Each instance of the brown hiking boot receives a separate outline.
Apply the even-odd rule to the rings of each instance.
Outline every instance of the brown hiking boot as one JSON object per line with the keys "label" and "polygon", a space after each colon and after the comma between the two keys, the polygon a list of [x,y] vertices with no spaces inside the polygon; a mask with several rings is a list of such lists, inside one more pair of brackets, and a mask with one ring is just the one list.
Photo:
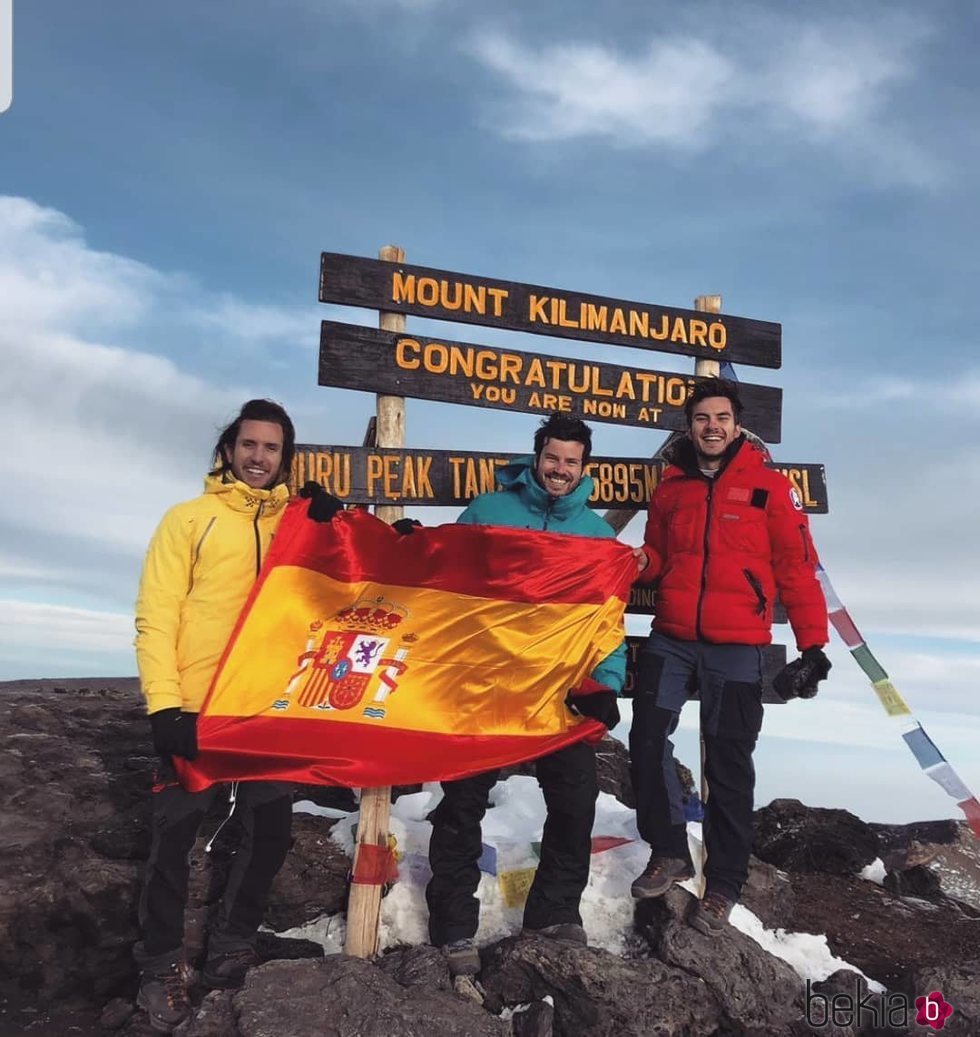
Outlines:
{"label": "brown hiking boot", "polygon": [[238,989],[243,985],[247,971],[259,963],[261,959],[253,948],[244,948],[238,950],[208,958],[202,973],[202,980],[207,987],[214,989]]}
{"label": "brown hiking boot", "polygon": [[694,873],[692,863],[680,858],[666,857],[653,854],[642,874],[631,885],[631,896],[636,899],[643,899],[663,896],[674,883],[684,881],[693,877]]}
{"label": "brown hiking boot", "polygon": [[538,929],[530,928],[526,926],[522,928],[522,935],[539,936],[586,946],[588,942],[587,934],[583,926],[577,923],[557,923]]}
{"label": "brown hiking boot", "polygon": [[481,963],[478,950],[473,940],[468,938],[463,938],[444,945],[441,949],[446,958],[450,973],[453,977],[462,976],[474,976],[481,971]]}
{"label": "brown hiking boot", "polygon": [[695,904],[689,919],[690,925],[706,936],[716,937],[724,933],[730,926],[729,918],[734,905],[733,901],[719,893],[710,891],[705,894],[704,898]]}
{"label": "brown hiking boot", "polygon": [[172,963],[163,973],[142,973],[137,998],[137,1005],[146,1011],[152,1028],[158,1032],[168,1034],[189,1016],[191,1006],[188,992],[191,970],[184,961]]}

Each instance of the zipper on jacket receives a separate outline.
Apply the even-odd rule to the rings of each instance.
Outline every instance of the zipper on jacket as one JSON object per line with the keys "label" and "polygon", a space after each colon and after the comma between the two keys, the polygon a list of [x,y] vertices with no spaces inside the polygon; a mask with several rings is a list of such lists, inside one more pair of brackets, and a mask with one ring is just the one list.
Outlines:
{"label": "zipper on jacket", "polygon": [[754,573],[750,569],[746,568],[742,571],[756,595],[758,600],[756,611],[758,615],[765,616],[767,608],[767,600],[761,583]]}
{"label": "zipper on jacket", "polygon": [[260,502],[257,507],[255,517],[253,521],[253,526],[255,538],[256,558],[256,575],[257,577],[261,569],[262,560],[261,553],[261,538],[259,526],[259,521],[264,506],[264,502]]}
{"label": "zipper on jacket", "polygon": [[706,514],[703,545],[704,549],[700,589],[697,605],[696,616],[696,631],[698,640],[704,640],[702,629],[702,607],[706,589],[709,552],[709,536],[713,495],[714,479],[707,480],[707,493]]}
{"label": "zipper on jacket", "polygon": [[805,525],[801,523],[798,528],[799,530],[802,542],[804,554],[804,562],[810,562],[810,553],[807,535],[806,532]]}
{"label": "zipper on jacket", "polygon": [[557,498],[551,498],[549,494],[549,499],[546,505],[545,505],[542,531],[546,531],[548,528],[548,521]]}
{"label": "zipper on jacket", "polygon": [[205,541],[216,521],[216,516],[212,516],[209,521],[205,529],[201,535],[196,545],[194,553],[193,565],[196,566]]}

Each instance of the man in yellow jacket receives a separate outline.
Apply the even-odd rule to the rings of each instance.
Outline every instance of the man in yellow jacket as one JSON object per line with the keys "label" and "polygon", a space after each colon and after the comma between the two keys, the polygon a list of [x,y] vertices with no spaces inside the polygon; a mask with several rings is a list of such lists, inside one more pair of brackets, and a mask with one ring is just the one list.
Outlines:
{"label": "man in yellow jacket", "polygon": [[[136,652],[142,690],[146,699],[154,745],[161,758],[153,790],[152,843],[138,912],[143,936],[133,952],[141,973],[138,1000],[156,1031],[169,1032],[189,1014],[183,920],[189,873],[188,857],[204,817],[221,786],[190,794],[178,784],[171,757],[196,757],[196,719],[221,656],[274,535],[288,499],[287,481],[294,451],[294,427],[283,407],[263,398],[245,403],[236,419],[223,430],[214,450],[214,465],[201,496],[169,509],[150,542],[142,573],[136,609]],[[248,967],[256,963],[255,940],[271,884],[291,845],[291,786],[273,782],[247,782],[236,790],[243,838],[233,861],[217,921],[210,931],[203,980],[209,987],[240,987]]]}

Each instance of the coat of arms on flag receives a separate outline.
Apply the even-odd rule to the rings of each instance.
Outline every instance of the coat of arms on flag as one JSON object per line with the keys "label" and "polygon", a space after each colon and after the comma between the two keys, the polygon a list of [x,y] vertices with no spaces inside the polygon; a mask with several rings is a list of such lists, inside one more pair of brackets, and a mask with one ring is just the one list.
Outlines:
{"label": "coat of arms on flag", "polygon": [[407,669],[406,659],[411,645],[419,636],[405,629],[398,637],[398,629],[409,614],[406,608],[380,596],[373,599],[361,599],[341,609],[328,621],[317,619],[310,621],[305,649],[297,659],[298,666],[273,708],[282,712],[290,709],[345,710],[359,706],[373,686],[373,694],[362,712],[365,717],[382,720],[387,713],[383,703],[397,687],[398,679]]}

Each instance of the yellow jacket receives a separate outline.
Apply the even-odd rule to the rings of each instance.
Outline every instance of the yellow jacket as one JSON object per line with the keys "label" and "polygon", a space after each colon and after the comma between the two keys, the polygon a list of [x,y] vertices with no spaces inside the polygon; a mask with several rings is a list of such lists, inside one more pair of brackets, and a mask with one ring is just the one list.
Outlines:
{"label": "yellow jacket", "polygon": [[176,505],[165,514],[151,540],[144,563],[136,606],[136,654],[141,683],[149,714],[172,707],[199,712],[218,663],[280,521],[289,496],[285,484],[266,490],[254,489],[239,481],[223,482],[219,476],[207,476],[203,496]]}

